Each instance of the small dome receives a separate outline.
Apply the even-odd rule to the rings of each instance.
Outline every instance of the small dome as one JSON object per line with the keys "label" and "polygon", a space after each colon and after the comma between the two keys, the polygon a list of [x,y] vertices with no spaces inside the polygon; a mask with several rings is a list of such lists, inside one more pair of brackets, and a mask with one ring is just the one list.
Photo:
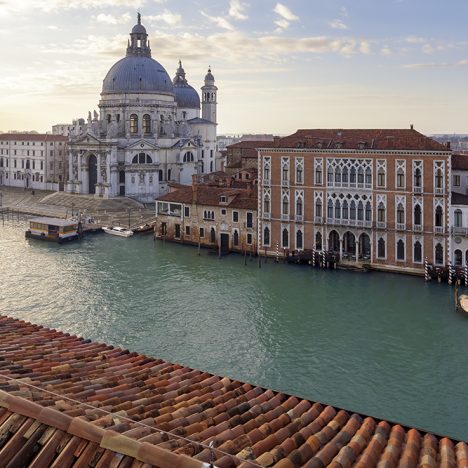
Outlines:
{"label": "small dome", "polygon": [[102,91],[103,94],[112,93],[151,93],[174,94],[174,90],[171,79],[162,65],[150,57],[144,56],[134,56],[130,55],[125,57],[113,65],[104,79]]}
{"label": "small dome", "polygon": [[140,24],[136,24],[132,29],[132,34],[147,34],[146,30],[144,26]]}
{"label": "small dome", "polygon": [[208,72],[205,77],[205,81],[213,81],[214,83],[215,79],[211,72],[211,66],[208,70]]}
{"label": "small dome", "polygon": [[200,109],[200,98],[196,90],[191,86],[187,84],[182,85],[175,85],[174,90],[176,101],[179,108],[183,108]]}

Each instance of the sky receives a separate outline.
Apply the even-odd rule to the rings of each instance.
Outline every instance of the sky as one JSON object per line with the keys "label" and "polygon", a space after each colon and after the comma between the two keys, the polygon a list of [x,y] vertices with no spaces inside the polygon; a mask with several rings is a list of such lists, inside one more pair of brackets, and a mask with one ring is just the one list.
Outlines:
{"label": "sky", "polygon": [[224,0],[0,0],[0,131],[19,130],[50,131],[52,124],[70,122],[75,118],[87,116],[89,110],[97,109],[103,80],[110,66],[125,55],[127,39],[139,9],[151,43],[152,55],[173,77],[180,58],[190,84],[199,90],[210,64],[218,87],[218,133],[260,133],[289,134],[300,128],[409,128],[410,124],[423,133],[468,133],[468,2],[464,0]]}

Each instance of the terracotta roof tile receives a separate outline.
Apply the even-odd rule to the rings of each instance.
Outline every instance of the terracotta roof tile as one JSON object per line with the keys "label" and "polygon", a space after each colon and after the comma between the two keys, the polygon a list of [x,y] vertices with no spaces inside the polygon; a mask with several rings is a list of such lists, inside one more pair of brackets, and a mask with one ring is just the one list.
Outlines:
{"label": "terracotta roof tile", "polygon": [[360,415],[292,396],[152,358],[5,317],[0,317],[0,432],[0,460],[15,466],[139,467],[144,466],[200,468],[214,456],[216,467],[274,466],[285,468],[302,466],[343,468],[347,467],[442,466],[466,467],[468,463],[468,448],[466,444]]}

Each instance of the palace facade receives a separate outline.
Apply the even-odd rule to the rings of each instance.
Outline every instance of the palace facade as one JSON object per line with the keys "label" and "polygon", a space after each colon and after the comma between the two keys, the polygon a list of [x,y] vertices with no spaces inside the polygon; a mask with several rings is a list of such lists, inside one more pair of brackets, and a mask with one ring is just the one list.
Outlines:
{"label": "palace facade", "polygon": [[201,100],[196,90],[189,85],[181,61],[172,81],[162,65],[152,58],[148,35],[138,14],[138,23],[132,28],[125,57],[112,66],[104,79],[98,113],[89,113],[87,121],[79,118],[70,129],[69,162],[69,179],[66,191],[104,197],[129,196],[144,202],[152,202],[156,196],[166,193],[168,181],[190,185],[193,174],[207,173],[216,170],[217,87],[210,69],[205,77]]}
{"label": "palace facade", "polygon": [[291,136],[276,139],[273,147],[259,148],[258,168],[259,172],[259,251],[275,256],[277,251],[286,252],[309,250],[332,252],[344,263],[365,263],[381,269],[392,269],[417,272],[423,270],[425,259],[437,266],[446,266],[450,258],[449,235],[449,224],[451,152],[447,147],[421,134],[412,128],[405,130],[300,130]]}

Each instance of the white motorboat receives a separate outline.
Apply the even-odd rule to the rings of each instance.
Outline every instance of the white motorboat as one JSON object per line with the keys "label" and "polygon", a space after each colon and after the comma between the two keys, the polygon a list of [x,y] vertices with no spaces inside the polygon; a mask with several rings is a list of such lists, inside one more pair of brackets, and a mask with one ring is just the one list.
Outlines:
{"label": "white motorboat", "polygon": [[133,231],[124,228],[119,226],[115,226],[113,227],[103,227],[102,229],[105,233],[117,236],[124,237],[129,237],[133,235]]}

